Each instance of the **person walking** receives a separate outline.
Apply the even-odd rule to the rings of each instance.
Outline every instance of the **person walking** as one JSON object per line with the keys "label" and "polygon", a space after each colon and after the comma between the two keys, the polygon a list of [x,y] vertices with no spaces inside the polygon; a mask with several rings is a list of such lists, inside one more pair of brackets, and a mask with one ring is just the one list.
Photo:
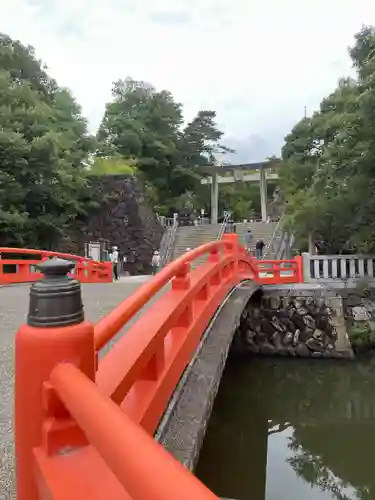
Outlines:
{"label": "person walking", "polygon": [[255,249],[256,257],[257,260],[261,260],[263,257],[263,252],[265,244],[264,244],[263,240],[258,240],[256,243]]}
{"label": "person walking", "polygon": [[249,228],[245,234],[245,247],[248,252],[252,251],[251,250],[251,246],[253,239],[253,235],[251,229],[250,230]]}
{"label": "person walking", "polygon": [[110,253],[110,257],[112,264],[113,268],[113,272],[114,280],[117,281],[119,277],[118,276],[118,267],[119,257],[118,248],[117,246],[113,246],[112,251],[111,255]]}
{"label": "person walking", "polygon": [[151,263],[152,269],[152,274],[155,275],[159,270],[161,263],[161,259],[160,255],[158,251],[154,251],[154,252]]}

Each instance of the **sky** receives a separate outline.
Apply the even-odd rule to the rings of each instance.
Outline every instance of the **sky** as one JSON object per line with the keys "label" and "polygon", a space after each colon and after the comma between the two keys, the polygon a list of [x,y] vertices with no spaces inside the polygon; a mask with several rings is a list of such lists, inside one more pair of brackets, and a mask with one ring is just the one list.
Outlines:
{"label": "sky", "polygon": [[192,119],[199,109],[213,109],[217,111],[218,124],[225,133],[225,143],[238,151],[232,162],[258,161],[269,155],[278,153],[284,137],[303,115],[305,106],[309,115],[318,108],[320,100],[335,88],[337,79],[352,72],[347,49],[363,24],[375,24],[375,11],[372,0],[302,0],[153,0],[1,0],[0,31],[35,47],[37,56],[47,64],[50,73],[60,85],[70,88],[83,109],[91,131],[95,132],[103,115],[105,103],[110,99],[112,82],[127,76],[152,83],[157,89],[168,89],[183,106],[186,120]]}

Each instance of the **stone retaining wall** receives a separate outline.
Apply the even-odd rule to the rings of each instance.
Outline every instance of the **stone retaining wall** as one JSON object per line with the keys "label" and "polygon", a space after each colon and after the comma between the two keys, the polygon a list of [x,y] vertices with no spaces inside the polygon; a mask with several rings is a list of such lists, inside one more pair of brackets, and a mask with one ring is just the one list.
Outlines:
{"label": "stone retaining wall", "polygon": [[362,290],[350,290],[347,294],[343,295],[343,301],[346,321],[349,337],[354,351],[356,355],[362,354],[375,349],[375,290],[373,288],[365,291],[365,295]]}
{"label": "stone retaining wall", "polygon": [[145,195],[142,187],[135,178],[121,175],[113,175],[91,179],[91,187],[95,194],[95,199],[100,201],[100,206],[91,210],[81,228],[76,225],[72,227],[70,236],[60,244],[57,250],[82,255],[84,254],[84,244],[93,241],[106,240],[110,246],[114,245],[118,246],[121,263],[126,256],[127,262],[123,269],[131,274],[148,274],[151,270],[151,261],[154,250],[159,249],[163,230]]}
{"label": "stone retaining wall", "polygon": [[322,358],[350,358],[354,356],[347,333],[346,328],[341,297],[336,294],[330,294],[320,291],[306,291],[299,293],[294,290],[287,290],[283,289],[257,294],[250,299],[242,315],[240,325],[236,333],[233,350],[258,355],[271,355]]}

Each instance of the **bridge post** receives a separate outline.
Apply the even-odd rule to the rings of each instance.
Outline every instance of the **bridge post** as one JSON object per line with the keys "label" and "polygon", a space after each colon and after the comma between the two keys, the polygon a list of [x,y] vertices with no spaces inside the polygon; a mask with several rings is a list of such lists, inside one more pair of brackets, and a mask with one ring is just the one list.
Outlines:
{"label": "bridge post", "polygon": [[235,233],[232,233],[228,234],[224,234],[222,239],[225,245],[225,251],[231,253],[235,254],[235,260],[232,266],[232,271],[233,275],[237,275],[239,271],[239,239],[237,234]]}
{"label": "bridge post", "polygon": [[261,210],[262,222],[267,222],[267,187],[266,172],[262,165],[260,169],[260,190]]}
{"label": "bridge post", "polygon": [[311,282],[311,278],[310,259],[310,254],[306,252],[302,253],[302,258],[303,278],[303,282]]}
{"label": "bridge post", "polygon": [[[54,415],[48,414],[48,396],[52,397],[48,380],[53,369],[60,363],[71,363],[79,367],[90,379],[94,380],[96,361],[94,342],[94,329],[92,324],[84,321],[84,316],[80,283],[67,274],[73,269],[74,264],[66,260],[54,258],[40,264],[38,268],[44,275],[43,279],[32,285],[30,292],[30,300],[27,324],[22,325],[16,335],[15,352],[15,439],[17,486],[17,500],[39,500],[33,452],[34,447],[43,445],[47,454],[51,453],[50,440],[60,432],[70,437],[72,432],[76,436],[75,429],[63,428],[54,425]],[[68,416],[62,405],[58,405],[58,416]]]}
{"label": "bridge post", "polygon": [[296,273],[296,277],[297,283],[304,283],[304,264],[303,257],[299,255],[297,255],[296,257],[295,255],[295,260],[297,267]]}
{"label": "bridge post", "polygon": [[218,220],[218,209],[219,193],[218,188],[219,190],[218,176],[217,172],[212,172],[211,194],[211,224],[217,224]]}

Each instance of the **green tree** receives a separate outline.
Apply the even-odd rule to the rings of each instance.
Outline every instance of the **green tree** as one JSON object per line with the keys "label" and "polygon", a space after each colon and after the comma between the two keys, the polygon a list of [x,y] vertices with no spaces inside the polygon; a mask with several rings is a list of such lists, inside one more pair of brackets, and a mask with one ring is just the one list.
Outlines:
{"label": "green tree", "polygon": [[136,174],[137,170],[135,161],[127,160],[120,156],[115,156],[107,157],[95,156],[92,163],[88,167],[88,172],[90,176],[94,176],[119,175],[131,176]]}
{"label": "green tree", "polygon": [[85,208],[84,198],[87,194],[87,184],[83,162],[93,144],[92,139],[88,134],[85,120],[82,118],[79,107],[66,89],[59,88],[54,80],[50,78],[37,60],[32,47],[27,47],[0,33],[0,244],[4,245],[31,246],[49,248],[56,245],[74,219],[84,214]]}
{"label": "green tree", "polygon": [[145,183],[159,213],[165,215],[179,209],[181,205],[180,197],[187,193],[194,193],[194,209],[208,208],[206,187],[201,186],[200,181],[202,177],[201,167],[212,162],[216,154],[227,149],[218,143],[223,134],[216,126],[216,115],[214,111],[202,110],[186,127],[182,128],[183,117],[181,104],[175,102],[171,93],[167,91],[158,91],[149,84],[129,78],[115,82],[112,93],[112,101],[107,104],[105,114],[97,135],[99,146],[98,155],[106,156],[116,154],[126,159],[136,159],[139,178]]}
{"label": "green tree", "polygon": [[217,155],[227,152],[233,153],[235,151],[219,143],[224,133],[217,128],[216,119],[216,112],[208,110],[201,110],[193,120],[187,125],[183,131],[181,145],[181,150],[186,163],[198,167],[214,163]]}
{"label": "green tree", "polygon": [[208,110],[200,110],[192,121],[187,124],[185,128],[181,131],[178,143],[178,150],[177,163],[173,170],[173,175],[174,197],[171,201],[171,205],[177,210],[181,210],[181,204],[180,197],[189,192],[195,211],[199,211],[203,208],[207,214],[210,207],[209,200],[210,198],[208,186],[200,184],[204,174],[203,167],[212,164],[216,161],[216,155],[229,150],[219,142],[223,136],[223,132],[219,130],[216,121],[216,112]]}
{"label": "green tree", "polygon": [[154,185],[162,197],[169,198],[172,184],[172,170],[176,160],[178,135],[179,128],[182,122],[182,116],[181,105],[175,102],[172,95],[166,91],[159,92],[144,82],[138,82],[129,78],[115,83],[112,92],[113,100],[107,104],[105,114],[99,129],[97,137],[101,145],[99,154],[111,152],[127,158],[136,158],[139,171]]}
{"label": "green tree", "polygon": [[309,232],[313,237],[325,239],[328,252],[338,252],[373,251],[375,247],[375,206],[373,194],[375,185],[375,149],[373,140],[375,101],[375,29],[371,27],[365,27],[356,36],[356,43],[349,51],[358,74],[356,79],[341,79],[335,91],[322,101],[319,111],[310,118],[305,118],[298,123],[287,137],[282,153],[284,162],[281,171],[281,182],[287,205],[288,224],[294,229],[302,247]]}

